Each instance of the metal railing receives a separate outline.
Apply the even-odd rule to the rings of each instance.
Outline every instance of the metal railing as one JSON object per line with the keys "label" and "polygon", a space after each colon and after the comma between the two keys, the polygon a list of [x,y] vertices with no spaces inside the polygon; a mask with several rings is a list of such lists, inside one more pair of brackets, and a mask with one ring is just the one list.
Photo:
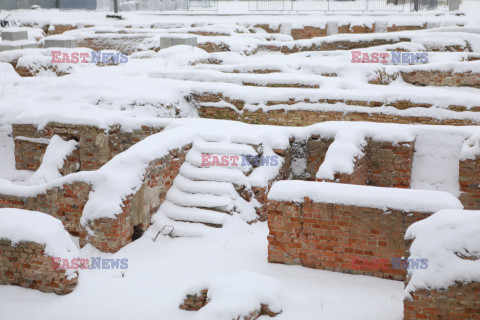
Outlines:
{"label": "metal railing", "polygon": [[333,11],[378,12],[403,12],[410,9],[409,7],[405,6],[405,0],[325,0],[250,0],[249,5],[249,11],[322,11],[326,12],[330,11],[335,12]]}

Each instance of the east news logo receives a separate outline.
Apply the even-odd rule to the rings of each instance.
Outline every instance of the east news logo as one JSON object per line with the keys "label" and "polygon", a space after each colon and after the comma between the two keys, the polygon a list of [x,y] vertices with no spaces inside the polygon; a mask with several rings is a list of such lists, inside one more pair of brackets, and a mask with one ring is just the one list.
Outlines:
{"label": "east news logo", "polygon": [[424,52],[403,52],[399,51],[383,52],[373,52],[351,51],[352,58],[351,63],[366,63],[399,64],[423,64],[428,63],[428,53]]}

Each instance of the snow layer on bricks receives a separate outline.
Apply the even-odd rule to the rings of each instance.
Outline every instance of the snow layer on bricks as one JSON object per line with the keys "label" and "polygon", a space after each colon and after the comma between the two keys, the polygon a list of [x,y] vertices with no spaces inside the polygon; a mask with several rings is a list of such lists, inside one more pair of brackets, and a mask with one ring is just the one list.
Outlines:
{"label": "snow layer on bricks", "polygon": [[87,201],[91,187],[89,183],[80,181],[64,181],[64,179],[56,179],[50,183],[36,186],[30,186],[14,185],[9,183],[0,185],[0,208],[15,208],[43,212],[62,221],[67,231],[74,235],[79,235],[80,231],[80,221],[83,209]]}
{"label": "snow layer on bricks", "polygon": [[150,127],[144,126],[139,129],[131,131],[126,131],[122,130],[121,126],[114,125],[106,129],[95,126],[51,122],[40,129],[36,124],[14,123],[12,126],[12,133],[15,144],[15,155],[16,169],[21,170],[37,170],[41,163],[44,154],[51,139],[55,134],[65,140],[74,140],[78,141],[78,148],[80,165],[78,170],[83,171],[98,169],[117,154],[124,151],[134,144],[148,136],[163,130],[159,127]]}
{"label": "snow layer on bricks", "polygon": [[461,194],[460,198],[466,209],[480,209],[480,187],[479,189],[480,181],[480,135],[475,134],[464,142],[460,155],[459,170],[459,181]]}
{"label": "snow layer on bricks", "polygon": [[429,218],[414,224],[407,230],[406,239],[413,240],[408,257],[409,261],[425,261],[427,265],[423,268],[409,268],[409,275],[405,292],[404,307],[404,320],[428,319],[471,320],[480,318],[480,211],[442,210]]}
{"label": "snow layer on bricks", "polygon": [[306,149],[306,166],[311,180],[336,182],[384,187],[409,188],[410,184],[414,150],[414,136],[407,133],[390,140],[386,139],[381,140],[378,135],[373,138],[366,135],[362,132],[354,130],[341,130],[333,137],[325,135],[314,134],[307,140]]}
{"label": "snow layer on bricks", "polygon": [[77,283],[79,272],[68,269],[63,269],[53,263],[55,258],[72,260],[79,257],[79,251],[63,227],[60,221],[43,213],[9,208],[11,209],[0,209],[0,285],[15,285],[47,292],[53,292],[57,294],[66,294],[72,292]]}
{"label": "snow layer on bricks", "polygon": [[395,268],[391,260],[403,257],[408,244],[404,237],[405,232],[412,223],[427,217],[438,210],[447,208],[462,209],[462,205],[456,198],[445,192],[372,187],[323,182],[301,181],[281,181],[273,185],[268,196],[268,221],[270,232],[269,236],[268,257],[269,262],[303,265],[307,267],[348,273],[368,275],[390,279],[405,280],[406,270]]}
{"label": "snow layer on bricks", "polygon": [[116,252],[131,241],[135,226],[140,230],[145,231],[150,225],[151,215],[155,213],[159,208],[179,171],[180,167],[185,160],[186,154],[191,147],[191,143],[182,148],[170,150],[167,155],[150,162],[144,172],[141,185],[134,187],[134,192],[127,195],[121,205],[121,214],[116,214],[113,218],[105,217],[85,221],[80,236],[80,243],[82,247],[88,242],[98,249],[104,252]]}

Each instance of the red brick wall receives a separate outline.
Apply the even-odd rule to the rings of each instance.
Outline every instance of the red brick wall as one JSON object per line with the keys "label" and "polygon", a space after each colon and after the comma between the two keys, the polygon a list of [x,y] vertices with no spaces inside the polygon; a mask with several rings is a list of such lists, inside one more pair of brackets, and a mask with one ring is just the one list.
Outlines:
{"label": "red brick wall", "polygon": [[73,235],[79,235],[80,229],[80,219],[85,205],[88,200],[88,196],[91,189],[90,185],[84,182],[74,182],[70,184],[65,184],[61,187],[57,187],[47,190],[46,193],[37,194],[30,197],[23,197],[0,194],[0,208],[16,208],[46,213],[62,221],[67,231]]}
{"label": "red brick wall", "polygon": [[384,187],[405,188],[410,188],[410,183],[414,152],[414,142],[400,142],[396,144],[390,142],[386,142],[370,140],[368,144],[368,153],[367,157],[368,167],[368,185]]}
{"label": "red brick wall", "polygon": [[361,121],[390,123],[413,124],[450,125],[475,125],[479,124],[475,120],[467,119],[437,119],[432,117],[420,116],[404,116],[378,113],[374,113],[346,111],[342,112],[332,111],[293,110],[278,109],[280,110],[270,110],[266,112],[262,110],[251,111],[243,110],[241,114],[230,108],[226,108],[210,107],[205,105],[198,108],[199,115],[203,118],[234,120],[252,124],[280,125],[285,126],[308,126],[319,122],[332,121]]}
{"label": "red brick wall", "polygon": [[[404,280],[406,276],[406,271],[394,269],[390,259],[403,257],[409,244],[404,239],[405,230],[413,223],[431,215],[431,213],[403,212],[396,210],[392,210],[387,213],[381,209],[334,204],[315,203],[306,198],[303,203],[270,201],[267,206],[269,233],[268,262],[303,265],[307,267],[347,273],[369,275],[387,279]],[[374,263],[379,261],[383,263]]]}
{"label": "red brick wall", "polygon": [[480,187],[479,189],[480,181],[480,156],[476,155],[475,159],[470,159],[460,160],[459,165],[459,179],[460,189],[462,193],[460,197],[460,200],[466,209],[471,209],[476,210],[480,209]]}
{"label": "red brick wall", "polygon": [[16,168],[19,170],[37,170],[40,165],[47,146],[47,144],[40,142],[33,142],[22,140],[23,137],[38,139],[50,139],[54,134],[58,135],[65,140],[69,140],[73,139],[79,142],[78,151],[79,170],[81,171],[98,169],[116,155],[124,151],[134,144],[140,141],[150,135],[160,132],[162,128],[149,127],[145,126],[138,130],[130,132],[123,132],[119,126],[112,126],[108,131],[94,126],[68,124],[54,123],[49,123],[46,127],[37,132],[37,126],[30,124],[13,124],[12,126],[15,145],[15,152]]}
{"label": "red brick wall", "polygon": [[69,281],[64,269],[54,269],[52,258],[44,253],[45,245],[32,242],[21,242],[15,245],[6,239],[0,239],[0,285],[14,285],[38,290],[46,292],[53,292],[57,294],[66,294],[72,292],[77,283],[78,274]]}
{"label": "red brick wall", "polygon": [[408,299],[404,299],[404,320],[437,320],[441,319],[450,320],[476,320],[480,319],[480,283],[476,282],[466,284],[458,283],[456,285],[448,287],[446,290],[428,290],[424,289],[418,290],[412,293],[412,300]]}
{"label": "red brick wall", "polygon": [[[412,167],[414,152],[414,142],[402,142],[396,143],[381,141],[375,141],[372,139],[368,139],[368,143],[364,151],[364,156],[360,158],[355,159],[354,170],[353,174],[336,173],[333,181],[344,183],[385,187],[409,188],[410,184]],[[333,138],[321,138],[317,135],[308,139],[306,150],[307,171],[310,175],[310,180],[316,180],[316,174],[319,168],[324,161],[329,145],[333,142]]]}
{"label": "red brick wall", "polygon": [[149,228],[151,215],[156,212],[164,200],[167,193],[179,171],[180,167],[185,160],[186,154],[192,145],[188,145],[181,149],[172,150],[169,154],[159,159],[152,161],[147,168],[143,179],[143,183],[139,190],[127,196],[122,205],[122,213],[113,218],[103,218],[94,220],[89,222],[87,227],[93,231],[94,235],[89,235],[83,227],[80,236],[80,245],[83,246],[87,243],[91,243],[95,247],[104,252],[116,252],[124,246],[132,241],[133,227],[137,226],[143,230]]}

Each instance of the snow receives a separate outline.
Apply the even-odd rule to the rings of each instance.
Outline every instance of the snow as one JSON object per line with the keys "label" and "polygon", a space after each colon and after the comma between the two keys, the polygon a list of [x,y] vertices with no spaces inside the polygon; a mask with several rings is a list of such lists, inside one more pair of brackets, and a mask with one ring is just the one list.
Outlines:
{"label": "snow", "polygon": [[289,181],[280,181],[274,183],[268,195],[268,200],[283,201],[303,202],[306,197],[310,199],[314,202],[346,205],[376,208],[387,210],[389,209],[407,212],[435,212],[442,209],[462,209],[463,207],[459,200],[446,192],[392,188],[376,187],[324,182],[291,180]]}
{"label": "snow", "polygon": [[33,242],[45,245],[45,254],[52,257],[60,257],[64,259],[71,259],[79,257],[79,251],[71,239],[67,231],[65,230],[61,221],[44,213],[10,208],[2,208],[0,211],[0,239],[7,239],[11,241],[14,246],[21,242]]}
{"label": "snow", "polygon": [[57,179],[61,177],[59,170],[63,167],[64,162],[69,155],[77,148],[78,142],[74,140],[65,141],[60,137],[58,135],[54,135],[51,139],[49,144],[46,149],[42,162],[40,166],[34,174],[29,179],[32,184],[42,184]]}
{"label": "snow", "polygon": [[[32,318],[81,319],[92,316],[110,319],[197,319],[222,320],[249,313],[263,302],[281,313],[275,319],[398,320],[402,315],[403,284],[399,282],[267,263],[267,223],[250,224],[256,217],[256,199],[248,202],[238,196],[237,188],[268,187],[284,163],[280,158],[278,166],[244,167],[201,167],[201,153],[218,155],[259,154],[273,157],[275,149],[286,149],[314,134],[335,139],[317,175],[331,178],[335,172],[352,173],[354,159],[362,155],[366,139],[391,142],[416,141],[411,190],[407,190],[299,181],[277,182],[273,186],[268,197],[285,201],[302,201],[306,195],[316,201],[411,211],[431,212],[446,208],[459,209],[458,161],[473,158],[480,154],[480,134],[477,125],[464,127],[328,122],[305,127],[282,127],[251,125],[230,121],[200,119],[191,93],[218,93],[228,98],[246,100],[244,111],[230,106],[241,115],[246,110],[303,110],[374,113],[456,119],[480,120],[480,113],[447,110],[452,104],[478,108],[480,90],[473,88],[449,88],[415,87],[399,81],[381,87],[367,83],[376,72],[385,69],[387,73],[418,70],[480,71],[479,63],[464,60],[480,51],[478,4],[464,16],[427,14],[359,15],[292,14],[224,15],[230,10],[247,3],[231,2],[228,10],[210,14],[133,12],[122,12],[123,20],[105,19],[105,11],[13,10],[11,19],[38,25],[79,24],[78,28],[57,37],[146,38],[126,64],[101,68],[93,64],[57,64],[52,66],[69,74],[58,79],[44,70],[52,65],[50,49],[26,49],[0,53],[0,193],[18,196],[33,196],[77,180],[93,186],[81,220],[83,226],[93,219],[113,217],[120,212],[124,198],[140,188],[148,163],[166,155],[173,149],[193,144],[187,158],[159,210],[152,217],[152,224],[142,237],[114,254],[102,253],[88,245],[79,251],[82,257],[129,258],[128,270],[80,270],[81,280],[72,294],[60,297],[13,286],[0,286],[0,317],[11,320]],[[66,155],[74,149],[75,142],[15,137],[50,144],[41,167],[36,173],[15,169],[11,123],[31,123],[41,129],[51,122],[94,125],[106,130],[115,125],[128,132],[146,126],[163,129],[115,157],[100,169],[60,177],[58,171]],[[419,251],[411,251],[419,257],[428,254],[435,268],[413,275],[411,285],[446,285],[459,276],[461,280],[477,279],[472,260],[444,261],[442,257],[451,257],[453,245],[478,253],[473,240],[478,243],[475,216],[460,226],[459,211],[454,211],[447,224],[456,228],[443,230],[436,222],[424,227],[411,227]],[[423,52],[439,44],[471,44],[474,53],[429,53],[429,64],[420,66],[367,64],[351,64],[350,50],[288,54],[265,52],[253,53],[261,45],[309,45],[347,39],[357,40],[388,39],[402,42],[363,49],[369,52],[402,49]],[[228,45],[233,52],[210,53],[190,46],[177,46],[154,52],[161,36],[194,36],[189,32],[218,32],[229,36],[197,36],[199,43],[209,42]],[[208,287],[210,303],[199,312],[182,311],[178,307],[187,293]],[[293,41],[290,30],[307,26],[328,27],[329,36],[319,39]],[[376,33],[363,35],[335,35],[337,25],[372,25],[376,22]],[[320,99],[382,101],[386,106],[372,108],[338,104],[314,103]],[[389,25],[424,25],[436,28],[422,31],[379,34]],[[429,108],[397,109],[387,105],[402,99],[433,105]],[[19,78],[10,63],[42,71],[32,78]],[[305,159],[295,158],[292,166],[296,176],[305,173]],[[254,25],[266,23],[273,28],[280,28],[280,34],[269,34]],[[271,88],[266,85],[301,84],[319,88]],[[440,254],[436,256],[439,229],[447,234]],[[29,37],[44,38],[40,28],[29,29]],[[268,101],[294,101],[292,105],[268,105]],[[90,52],[88,48],[61,49],[66,52]],[[267,68],[276,72],[269,74],[254,74],[255,70]],[[247,81],[264,87],[243,86]],[[224,226],[213,229],[201,223]],[[219,65],[205,63],[208,59],[218,61]],[[41,231],[36,223],[32,236]],[[229,215],[216,209],[231,210]],[[46,232],[49,237],[60,233]],[[90,29],[79,25],[95,25]],[[0,222],[0,231],[7,225]],[[263,151],[252,146],[262,145]],[[457,24],[468,25],[463,30]]]}
{"label": "snow", "polygon": [[463,283],[480,282],[480,211],[442,210],[431,216],[410,226],[406,233],[406,239],[413,239],[409,259],[428,259],[428,269],[409,269],[410,280],[405,290],[405,294],[408,298],[411,292],[420,289],[445,289],[455,284],[456,281]]}
{"label": "snow", "polygon": [[363,149],[367,144],[365,137],[363,137],[353,130],[351,131],[342,131],[338,132],[333,142],[329,147],[325,156],[324,162],[321,164],[316,176],[317,179],[326,179],[333,180],[336,173],[342,173],[349,174],[353,173],[354,169],[355,160],[365,156]]}
{"label": "snow", "polygon": [[436,190],[448,192],[456,197],[460,197],[459,174],[459,162],[461,147],[465,137],[461,135],[438,133],[433,132],[428,134],[417,135],[415,142],[415,150],[412,168],[410,189]]}
{"label": "snow", "polygon": [[[172,238],[160,235],[155,242],[151,241],[160,229],[150,229],[139,239],[114,254],[102,253],[88,245],[81,250],[81,257],[128,258],[128,270],[79,270],[79,282],[73,293],[60,297],[14,286],[0,286],[0,316],[8,320],[24,319],[34,317],[55,319],[83,319],[93,314],[97,317],[109,319],[171,319],[186,320],[201,316],[197,312],[180,310],[178,306],[192,289],[210,287],[214,296],[211,302],[217,307],[200,311],[211,320],[226,320],[222,316],[231,304],[220,297],[224,292],[242,302],[242,311],[255,302],[259,304],[263,299],[282,309],[282,313],[275,318],[279,320],[294,319],[317,320],[321,318],[336,320],[352,319],[365,320],[398,320],[402,313],[403,283],[364,276],[357,276],[285,265],[267,263],[267,240],[268,228],[266,222],[250,225],[234,221],[220,229],[209,228],[203,238]],[[272,287],[254,286],[258,282]],[[197,224],[194,229],[206,230]],[[176,227],[175,232],[180,232],[180,227]],[[131,306],[149,306],[140,308]]]}

